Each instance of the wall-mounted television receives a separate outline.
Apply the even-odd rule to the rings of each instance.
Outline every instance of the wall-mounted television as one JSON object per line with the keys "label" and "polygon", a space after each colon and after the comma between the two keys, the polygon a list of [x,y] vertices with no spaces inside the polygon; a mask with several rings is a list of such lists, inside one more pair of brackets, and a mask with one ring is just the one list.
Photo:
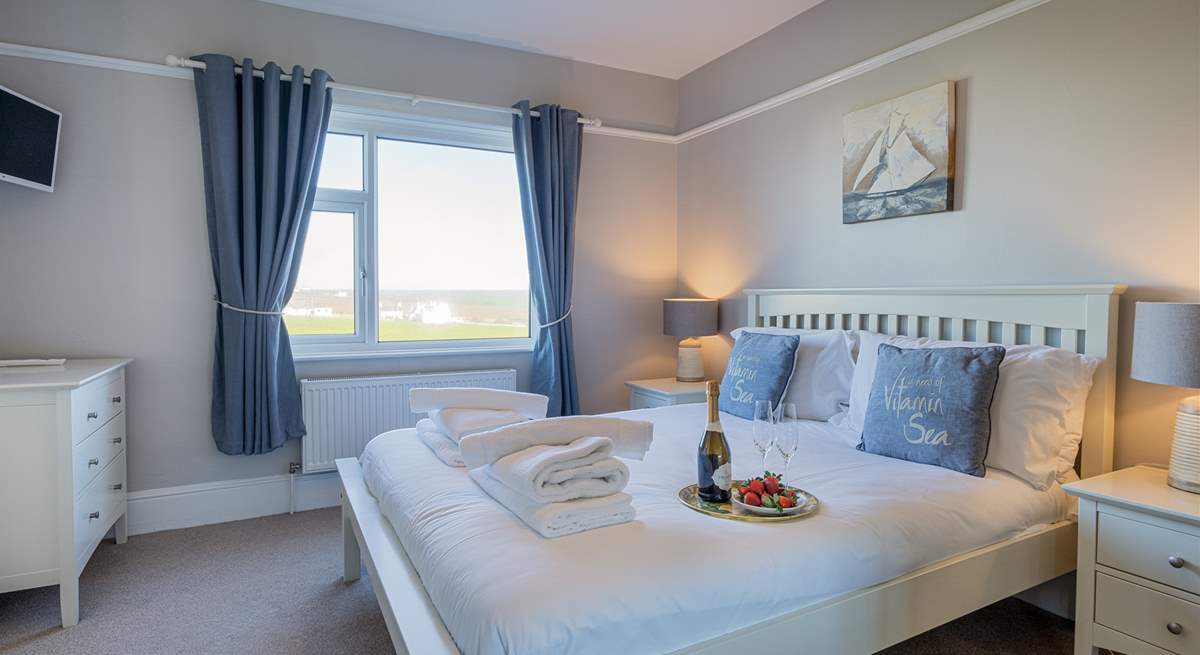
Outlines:
{"label": "wall-mounted television", "polygon": [[46,191],[54,191],[56,167],[61,120],[61,113],[5,87],[0,85],[0,180]]}

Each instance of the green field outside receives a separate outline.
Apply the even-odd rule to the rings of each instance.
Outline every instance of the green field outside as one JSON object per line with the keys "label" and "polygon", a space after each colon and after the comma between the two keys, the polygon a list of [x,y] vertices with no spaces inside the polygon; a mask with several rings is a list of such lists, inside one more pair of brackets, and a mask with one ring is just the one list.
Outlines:
{"label": "green field outside", "polygon": [[[528,328],[524,326],[450,323],[437,325],[405,320],[380,320],[380,341],[433,340],[518,338],[528,337]],[[289,334],[293,336],[310,335],[345,335],[354,333],[354,322],[352,317],[332,317],[286,316],[284,318]]]}

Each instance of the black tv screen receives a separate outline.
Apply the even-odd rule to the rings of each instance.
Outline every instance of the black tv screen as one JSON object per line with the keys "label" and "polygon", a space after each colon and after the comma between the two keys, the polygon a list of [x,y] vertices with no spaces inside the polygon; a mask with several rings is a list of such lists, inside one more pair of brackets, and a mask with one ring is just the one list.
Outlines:
{"label": "black tv screen", "polygon": [[61,117],[60,113],[0,85],[0,180],[47,191],[53,192]]}

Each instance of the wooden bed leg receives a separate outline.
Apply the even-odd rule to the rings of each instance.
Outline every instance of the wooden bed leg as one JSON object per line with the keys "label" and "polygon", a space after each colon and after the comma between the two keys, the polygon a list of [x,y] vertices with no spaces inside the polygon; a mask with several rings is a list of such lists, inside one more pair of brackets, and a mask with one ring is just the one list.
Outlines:
{"label": "wooden bed leg", "polygon": [[359,579],[361,567],[361,557],[359,545],[353,527],[349,502],[343,492],[342,497],[342,524],[344,564],[343,581],[349,583]]}

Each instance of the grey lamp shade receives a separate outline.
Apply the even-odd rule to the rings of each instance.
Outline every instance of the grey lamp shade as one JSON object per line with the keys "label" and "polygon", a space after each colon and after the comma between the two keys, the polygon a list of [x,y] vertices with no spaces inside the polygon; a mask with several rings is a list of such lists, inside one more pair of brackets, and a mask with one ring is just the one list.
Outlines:
{"label": "grey lamp shade", "polygon": [[663,300],[663,334],[668,335],[686,337],[710,336],[718,333],[718,301],[710,299],[674,298]]}
{"label": "grey lamp shade", "polygon": [[1200,388],[1200,303],[1137,302],[1135,308],[1134,338],[1131,377],[1148,382],[1174,386]]}

